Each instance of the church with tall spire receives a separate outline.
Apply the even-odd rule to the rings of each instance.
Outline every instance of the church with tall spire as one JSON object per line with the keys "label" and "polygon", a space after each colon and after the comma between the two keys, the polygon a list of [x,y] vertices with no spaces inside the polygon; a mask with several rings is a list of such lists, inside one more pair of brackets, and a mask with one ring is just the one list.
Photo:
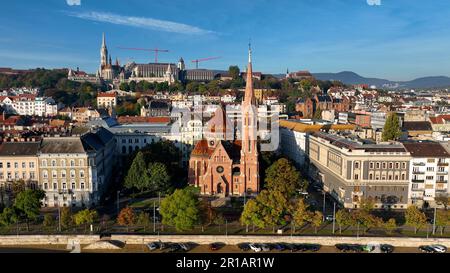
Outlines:
{"label": "church with tall spire", "polygon": [[100,49],[100,65],[99,69],[97,73],[97,76],[102,79],[105,80],[111,81],[118,77],[122,70],[118,60],[117,58],[115,64],[112,63],[112,57],[108,52],[105,35],[103,32],[102,39],[102,45]]}
{"label": "church with tall spire", "polygon": [[214,116],[208,123],[208,131],[205,135],[205,138],[197,143],[192,151],[189,163],[189,172],[188,176],[189,184],[199,188],[202,195],[219,196],[219,197],[232,196],[253,195],[259,193],[260,189],[257,135],[257,108],[253,85],[252,68],[252,52],[249,44],[246,85],[244,98],[241,105],[242,117],[240,129],[241,140],[236,139],[232,124],[228,119],[223,107],[219,107]]}

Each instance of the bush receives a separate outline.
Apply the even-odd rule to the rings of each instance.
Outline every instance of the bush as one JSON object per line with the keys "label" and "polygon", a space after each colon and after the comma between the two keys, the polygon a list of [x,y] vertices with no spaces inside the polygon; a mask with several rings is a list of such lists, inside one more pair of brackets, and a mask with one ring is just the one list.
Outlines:
{"label": "bush", "polygon": [[54,225],[55,223],[55,219],[52,214],[47,214],[44,216],[43,225],[46,227],[50,227]]}

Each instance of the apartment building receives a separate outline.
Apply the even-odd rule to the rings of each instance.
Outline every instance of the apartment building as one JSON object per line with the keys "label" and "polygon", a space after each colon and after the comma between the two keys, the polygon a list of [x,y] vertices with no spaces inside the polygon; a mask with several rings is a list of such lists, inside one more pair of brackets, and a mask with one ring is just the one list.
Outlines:
{"label": "apartment building", "polygon": [[103,128],[101,128],[96,131],[87,133],[80,137],[49,137],[43,138],[39,150],[37,154],[39,162],[39,182],[41,188],[47,193],[44,202],[44,206],[92,206],[98,203],[107,183],[111,180],[115,142],[114,144],[113,134]]}
{"label": "apartment building", "polygon": [[412,158],[410,164],[410,173],[411,181],[409,189],[409,197],[410,203],[420,206],[424,205],[426,203],[432,207],[436,207],[435,197],[442,195],[446,196],[449,192],[449,188],[448,184],[449,178],[449,172],[450,154],[440,143],[434,142],[415,142],[413,143],[404,143],[405,149],[410,153]]}
{"label": "apartment building", "polygon": [[[34,141],[32,142],[3,142],[0,146],[0,187],[6,191],[10,191],[12,188],[13,181],[24,181],[29,186],[33,188],[38,185],[39,172],[37,152],[41,143]],[[1,194],[2,201],[9,196],[3,196],[4,191],[2,189]]]}
{"label": "apartment building", "polygon": [[104,93],[99,93],[97,96],[97,107],[102,108],[113,108],[117,106],[117,93],[115,92],[111,93],[103,92]]}
{"label": "apartment building", "polygon": [[361,199],[372,199],[375,203],[375,208],[405,209],[408,204],[408,193],[410,177],[410,162],[411,156],[402,144],[375,144],[358,141],[322,132],[317,132],[309,135],[309,142],[308,153],[311,165],[310,174],[315,181],[323,184],[324,190],[328,192],[339,202],[347,208],[358,208]]}

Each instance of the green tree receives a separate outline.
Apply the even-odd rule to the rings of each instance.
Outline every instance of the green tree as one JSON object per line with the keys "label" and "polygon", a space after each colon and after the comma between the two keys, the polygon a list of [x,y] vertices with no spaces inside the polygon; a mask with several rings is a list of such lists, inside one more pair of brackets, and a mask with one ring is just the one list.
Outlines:
{"label": "green tree", "polygon": [[221,230],[221,226],[225,224],[225,219],[222,213],[217,213],[213,221],[214,224],[219,226],[219,233]]}
{"label": "green tree", "polygon": [[144,233],[146,229],[151,224],[150,220],[150,216],[149,214],[144,212],[140,212],[137,216],[137,218],[136,223],[144,228]]}
{"label": "green tree", "polygon": [[436,217],[436,227],[440,227],[440,234],[443,235],[443,231],[446,226],[450,224],[450,215],[448,210],[437,210]]}
{"label": "green tree", "polygon": [[68,207],[62,207],[60,210],[60,219],[61,225],[63,228],[67,228],[71,226],[73,223],[73,217],[71,209]]}
{"label": "green tree", "polygon": [[155,192],[161,192],[166,193],[170,186],[170,176],[169,176],[167,168],[165,164],[159,162],[149,163],[149,168],[148,173],[149,177],[150,189],[154,191]]}
{"label": "green tree", "polygon": [[6,226],[10,225],[17,222],[19,219],[18,213],[14,207],[7,207],[5,208],[4,208],[2,213],[0,215],[0,224]]}
{"label": "green tree", "polygon": [[125,179],[125,184],[124,182],[125,187],[129,189],[131,188],[135,188],[141,191],[141,192],[145,189],[149,187],[150,181],[143,154],[140,150],[136,155],[133,161]]}
{"label": "green tree", "polygon": [[119,87],[119,89],[123,91],[128,91],[126,92],[130,91],[130,87],[128,83],[126,82],[122,82]]}
{"label": "green tree", "polygon": [[177,231],[182,231],[191,230],[195,227],[193,226],[198,223],[200,219],[198,204],[199,203],[196,194],[195,189],[188,187],[187,188],[174,190],[176,191],[164,199],[161,203],[160,212],[162,216],[162,223],[167,225],[174,226]]}
{"label": "green tree", "polygon": [[339,227],[340,233],[342,233],[342,227],[344,226],[348,226],[352,225],[352,220],[351,215],[347,210],[343,209],[336,212],[335,219],[336,217],[336,223],[337,223]]}
{"label": "green tree", "polygon": [[97,211],[95,210],[94,210],[85,209],[80,211],[73,216],[74,221],[77,226],[83,225],[84,223],[85,227],[85,231],[86,233],[87,225],[89,224],[93,224],[93,223],[98,217]]}
{"label": "green tree", "polygon": [[238,66],[234,65],[230,66],[229,67],[228,72],[230,76],[231,76],[233,80],[238,79],[240,76],[240,70]]}
{"label": "green tree", "polygon": [[308,210],[308,206],[309,207],[303,198],[299,198],[294,208],[292,215],[293,232],[295,232],[295,228],[296,226],[301,227],[307,223],[311,221],[310,216],[311,216]]}
{"label": "green tree", "polygon": [[45,196],[45,192],[39,189],[37,190],[30,189],[26,189],[18,194],[16,197],[14,205],[18,212],[20,217],[25,219],[27,224],[27,230],[29,230],[29,220],[33,221],[37,220],[38,216],[40,215],[41,201]]}
{"label": "green tree", "polygon": [[436,203],[440,205],[443,205],[446,210],[450,201],[450,197],[446,194],[443,195],[440,195],[435,198]]}
{"label": "green tree", "polygon": [[136,85],[137,85],[135,81],[130,81],[128,85],[129,85],[129,87],[130,91],[135,92],[136,90]]}
{"label": "green tree", "polygon": [[43,224],[45,227],[49,227],[54,226],[55,222],[55,219],[53,215],[51,214],[45,214]]}
{"label": "green tree", "polygon": [[273,163],[266,171],[265,186],[269,191],[278,191],[282,194],[287,198],[292,197],[295,193],[296,189],[304,189],[307,187],[301,178],[299,171],[295,167],[288,159],[282,158]]}
{"label": "green tree", "polygon": [[426,215],[422,212],[415,206],[409,206],[405,212],[405,216],[406,224],[411,226],[415,228],[414,229],[415,235],[419,229],[426,224]]}
{"label": "green tree", "polygon": [[265,227],[265,225],[262,214],[262,209],[261,204],[254,199],[251,199],[245,204],[244,209],[242,213],[240,218],[240,222],[247,227],[247,232],[248,230],[248,226],[251,225],[263,228]]}
{"label": "green tree", "polygon": [[397,224],[395,218],[390,218],[389,220],[384,223],[384,225],[383,225],[386,230],[388,234],[393,234],[393,233],[397,228]]}
{"label": "green tree", "polygon": [[382,136],[383,141],[396,140],[400,138],[401,134],[399,119],[396,113],[390,113],[387,118],[383,129]]}
{"label": "green tree", "polygon": [[241,223],[247,225],[251,224],[260,228],[272,227],[274,230],[276,226],[285,225],[287,221],[287,217],[292,210],[288,200],[285,195],[278,191],[270,190],[264,190],[259,193],[255,199],[253,199],[246,203],[243,212],[241,216]]}
{"label": "green tree", "polygon": [[310,220],[311,225],[314,227],[315,231],[315,233],[317,233],[317,229],[323,224],[323,215],[320,211],[316,211],[313,213],[311,213]]}
{"label": "green tree", "polygon": [[127,232],[129,231],[129,227],[132,225],[134,225],[136,221],[136,217],[133,210],[129,207],[124,207],[120,212],[117,219],[118,224],[127,227]]}

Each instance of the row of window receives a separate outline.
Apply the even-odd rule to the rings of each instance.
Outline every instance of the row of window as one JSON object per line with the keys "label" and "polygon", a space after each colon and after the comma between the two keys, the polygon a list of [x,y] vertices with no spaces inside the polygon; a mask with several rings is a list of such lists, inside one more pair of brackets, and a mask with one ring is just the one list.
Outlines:
{"label": "row of window", "polygon": [[[74,170],[70,170],[70,176],[71,178],[75,178],[76,176],[76,171]],[[60,173],[60,177],[62,178],[66,178],[66,172],[65,170],[61,170]],[[57,178],[58,176],[57,172],[58,171],[54,170],[50,173],[52,173],[52,178]],[[84,170],[80,170],[79,172],[79,176],[80,178],[84,178],[85,176]],[[49,175],[47,170],[45,170],[41,173],[43,174],[43,178],[48,178],[48,174]]]}
{"label": "row of window", "polygon": [[[54,159],[50,161],[50,165],[47,165],[48,162],[45,159],[41,161],[41,165],[42,167],[46,167],[49,166],[54,167],[58,166],[57,164],[57,160]],[[59,161],[59,166],[64,167],[66,167],[66,161],[67,160],[63,159]],[[71,167],[75,167],[75,160],[70,160],[69,162],[69,166]],[[79,165],[77,166],[83,166],[84,164],[84,160],[82,159],[79,160]]]}
{"label": "row of window", "polygon": [[[31,179],[35,179],[35,172],[31,171],[28,175],[27,172],[22,172],[20,177],[20,173],[18,172],[14,172],[14,177],[12,173],[13,172],[7,172],[6,177],[9,180],[15,179],[16,180],[22,179],[24,180]],[[0,172],[0,180],[3,180],[4,178],[4,173],[2,172]]]}
{"label": "row of window", "polygon": [[381,175],[381,176],[378,174],[369,173],[369,180],[373,180],[375,177],[375,180],[380,180],[381,177],[381,180],[386,180],[387,177],[387,180],[399,180],[400,176],[402,181],[406,179],[406,175],[407,174],[403,173],[400,175],[397,174],[395,175],[390,174],[386,176],[387,175]]}
{"label": "row of window", "polygon": [[[19,162],[15,162],[11,163],[12,162],[6,162],[6,164],[5,164],[2,162],[0,162],[0,168],[4,168],[4,164],[6,167],[7,168],[11,168],[12,165],[14,165],[14,168],[19,168]],[[35,162],[28,162],[29,169],[30,168],[35,168]],[[26,168],[27,165],[26,162],[21,162],[20,164],[22,168]]]}
{"label": "row of window", "polygon": [[[140,143],[139,138],[135,138],[134,141],[134,143]],[[121,143],[122,141],[122,145],[123,144],[127,143],[127,140],[126,139],[122,139]],[[133,143],[133,139],[129,138],[131,139],[128,139],[128,143]],[[147,139],[145,137],[143,140],[143,143],[147,143]],[[153,144],[155,142],[154,139],[151,139],[151,143]]]}
{"label": "row of window", "polygon": [[[407,163],[405,162],[388,162],[370,162],[369,164],[369,168],[372,169],[387,169],[385,168],[393,169],[395,165],[395,169],[400,169],[400,165],[402,169],[406,169],[407,167]],[[356,169],[357,168],[360,168],[360,162],[356,161],[354,165]]]}
{"label": "row of window", "polygon": [[[53,183],[49,185],[49,183],[43,183],[43,189],[46,190],[52,189],[54,190],[58,190],[58,183]],[[67,183],[62,183],[62,188],[63,190],[67,190],[68,189],[67,186],[68,186]],[[80,189],[83,190],[85,189],[85,183],[83,182],[81,183],[80,184]],[[71,183],[71,188],[69,189],[75,190],[76,188],[76,183]],[[51,185],[54,187],[50,188],[50,186]]]}

